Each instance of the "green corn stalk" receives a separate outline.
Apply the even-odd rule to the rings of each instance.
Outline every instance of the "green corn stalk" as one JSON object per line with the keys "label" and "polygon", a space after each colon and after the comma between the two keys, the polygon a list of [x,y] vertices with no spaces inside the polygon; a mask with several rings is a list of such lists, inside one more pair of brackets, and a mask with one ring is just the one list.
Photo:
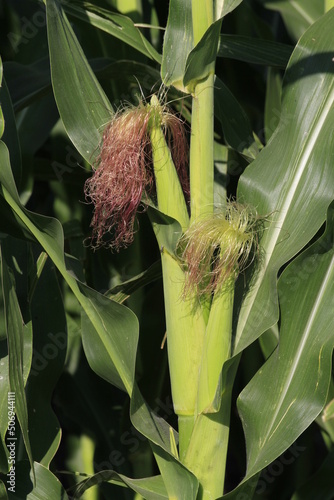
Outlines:
{"label": "green corn stalk", "polygon": [[[178,415],[194,415],[197,403],[198,366],[200,362],[205,329],[205,323],[200,311],[194,312],[194,304],[190,301],[180,301],[185,280],[185,275],[176,257],[163,247],[158,228],[153,224],[161,251],[163,273],[167,334],[167,341],[174,408]],[[159,113],[160,106],[156,97],[152,96],[151,106],[157,111],[153,113],[151,120],[150,135],[155,175],[158,204],[159,210],[168,216],[177,220],[180,224],[183,231],[187,229],[189,220],[185,199],[182,190],[161,126],[161,119]],[[180,353],[185,355],[180,363]]]}
{"label": "green corn stalk", "polygon": [[[162,259],[168,353],[174,410],[178,416],[179,430],[179,459],[196,475],[200,483],[199,499],[216,498],[223,494],[229,426],[230,403],[233,380],[221,380],[222,365],[230,356],[234,286],[216,295],[211,306],[209,298],[199,307],[200,300],[182,299],[186,276],[177,256],[165,250],[160,244],[159,231],[155,231],[161,249]],[[191,223],[213,213],[213,151],[214,147],[213,126],[213,91],[214,65],[205,79],[193,85],[190,156]],[[150,130],[159,210],[178,221],[184,232],[190,224],[180,184],[157,117]],[[213,21],[213,0],[201,1],[192,1],[193,38],[196,45]],[[150,105],[157,106],[157,100],[153,98]]]}

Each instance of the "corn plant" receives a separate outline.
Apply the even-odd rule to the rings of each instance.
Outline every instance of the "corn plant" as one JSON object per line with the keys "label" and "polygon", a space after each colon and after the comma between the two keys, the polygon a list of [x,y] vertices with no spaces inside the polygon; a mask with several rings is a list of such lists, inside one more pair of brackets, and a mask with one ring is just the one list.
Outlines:
{"label": "corn plant", "polygon": [[330,471],[333,466],[333,388],[332,377],[334,270],[334,137],[334,11],[332,1],[201,0],[69,2],[65,0],[49,0],[21,7],[9,2],[2,15],[7,32],[0,71],[0,212],[2,307],[0,350],[0,474],[1,499],[131,499],[240,500],[262,498],[333,499],[334,489]]}

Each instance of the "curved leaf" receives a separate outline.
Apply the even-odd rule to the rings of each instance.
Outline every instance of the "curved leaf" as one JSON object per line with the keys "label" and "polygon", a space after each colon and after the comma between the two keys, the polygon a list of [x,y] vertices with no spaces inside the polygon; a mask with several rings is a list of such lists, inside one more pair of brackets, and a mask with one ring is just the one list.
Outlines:
{"label": "curved leaf", "polygon": [[181,90],[185,91],[186,87],[192,88],[191,83],[207,77],[210,72],[213,72],[213,68],[218,48],[221,23],[222,18],[238,6],[242,0],[221,0],[217,2],[214,8],[215,21],[211,24],[194,48],[192,12],[192,8],[198,8],[195,3],[190,0],[171,0],[169,4],[169,14],[164,41],[161,71],[162,79],[166,85],[173,85]]}
{"label": "curved leaf", "polygon": [[[9,389],[14,395],[14,404],[12,409],[15,413],[21,429],[25,447],[33,472],[35,481],[35,474],[28,427],[28,413],[26,397],[24,386],[23,365],[24,340],[28,336],[31,345],[31,331],[30,326],[24,324],[14,285],[10,275],[4,252],[1,249],[0,254],[2,282],[4,300],[5,318],[5,322],[7,334],[8,350]],[[7,445],[16,440],[16,436],[15,431],[10,430]]]}
{"label": "curved leaf", "polygon": [[57,0],[46,0],[47,12],[47,22],[52,84],[57,105],[67,133],[75,146],[88,163],[93,163],[98,153],[98,149],[101,139],[102,130],[110,119],[113,112],[111,104],[97,80],[70,25],[66,16]]}
{"label": "curved leaf", "polygon": [[[34,460],[49,468],[50,463],[58,449],[61,439],[61,431],[58,420],[51,405],[51,401],[55,385],[63,369],[66,355],[67,341],[67,328],[63,300],[59,287],[54,267],[49,259],[48,259],[39,278],[32,298],[31,307],[33,322],[33,360],[27,386],[27,397],[29,417],[29,430]],[[42,315],[42,310],[48,313]]]}
{"label": "curved leaf", "polygon": [[139,479],[132,479],[120,474],[119,474],[112,470],[105,470],[94,475],[83,481],[78,485],[73,498],[81,498],[84,492],[93,486],[101,484],[101,482],[106,481],[121,486],[126,486],[139,494],[148,500],[167,500],[170,498],[167,493],[162,477],[163,476],[156,476]]}
{"label": "curved leaf", "polygon": [[161,64],[161,56],[145,37],[142,34],[129,17],[116,13],[110,12],[110,11],[94,5],[88,2],[81,2],[82,7],[74,3],[64,2],[64,10],[70,14],[116,37],[155,61]]}
{"label": "curved leaf", "polygon": [[303,34],[320,16],[324,14],[324,1],[317,2],[313,0],[280,0],[279,2],[270,0],[262,0],[266,7],[280,12],[286,25],[289,34],[296,40],[300,38]]}
{"label": "curved leaf", "polygon": [[221,123],[226,143],[231,147],[250,160],[255,159],[259,152],[249,120],[244,110],[227,86],[216,76],[214,92],[215,106],[215,115]]}
{"label": "curved leaf", "polygon": [[183,89],[183,80],[187,58],[193,47],[192,4],[191,0],[171,0],[169,4],[169,12],[163,47],[163,55],[161,67],[161,77],[164,84],[168,86],[172,84]]}
{"label": "curved leaf", "polygon": [[[134,313],[125,307],[113,301],[84,285],[78,282],[80,291],[85,298],[85,305],[82,311],[82,337],[84,350],[91,368],[100,376],[121,389],[125,388],[127,392],[131,393],[134,374],[134,370],[138,337],[138,321]],[[102,325],[97,329],[97,324],[96,320]],[[101,327],[104,329],[102,334]],[[126,379],[123,378],[126,373]],[[131,372],[131,378],[129,378]]]}
{"label": "curved leaf", "polygon": [[178,442],[178,436],[174,429],[162,418],[156,414],[148,407],[135,383],[131,403],[130,414],[133,425],[145,436],[149,439],[153,451],[165,484],[166,489],[168,493],[168,498],[186,498],[190,500],[195,500],[198,488],[198,481],[194,475],[182,464],[174,454],[174,449],[173,444]]}
{"label": "curved leaf", "polygon": [[233,11],[242,1],[243,0],[216,0],[215,3],[216,15],[216,19],[223,17]]}
{"label": "curved leaf", "polygon": [[15,111],[19,111],[21,110],[36,100],[51,92],[51,83],[49,61],[48,59],[42,59],[30,65],[25,65],[18,62],[10,61],[6,62],[5,67],[6,77],[11,97]]}
{"label": "curved leaf", "polygon": [[280,278],[278,287],[281,309],[281,324],[279,345],[273,354],[242,392],[239,397],[238,405],[245,432],[247,453],[247,477],[252,476],[286,450],[320,413],[326,402],[332,368],[331,361],[334,344],[333,334],[334,326],[333,310],[334,302],[334,203],[328,213],[328,223],[324,236],[304,252],[287,267]]}
{"label": "curved leaf", "polygon": [[221,18],[210,26],[199,42],[189,54],[186,61],[185,74],[184,72],[183,83],[184,87],[190,87],[190,90],[198,81],[203,80],[212,72],[214,71],[214,66],[218,49],[219,37],[222,22]]}
{"label": "curved leaf", "polygon": [[233,59],[253,64],[265,65],[285,68],[292,53],[293,47],[285,44],[276,42],[269,40],[236,35],[222,34],[220,37],[220,42],[217,56],[224,58]]}
{"label": "curved leaf", "polygon": [[173,453],[173,443],[177,442],[178,438],[177,434],[173,428],[162,418],[150,409],[144,400],[136,384],[135,383],[133,390],[131,401],[130,413],[131,421],[137,430],[149,440],[162,475],[138,480],[129,478],[111,471],[107,470],[94,475],[82,482],[78,487],[75,494],[75,498],[77,498],[90,487],[103,481],[108,481],[120,485],[126,485],[133,490],[141,494],[147,499],[180,498],[195,500],[198,488],[198,482],[194,475],[189,472]]}
{"label": "curved leaf", "polygon": [[26,500],[44,500],[47,498],[54,499],[69,500],[69,498],[60,482],[54,474],[48,469],[35,461],[34,466],[36,473],[36,486],[32,485],[31,477],[32,475],[27,462],[21,462],[17,463],[16,474],[17,481],[16,482],[15,493],[11,493],[9,497],[12,500],[22,500],[23,498]]}
{"label": "curved leaf", "polygon": [[334,20],[334,9],[325,15],[306,32],[295,49],[286,72],[282,100],[282,111],[279,125],[267,145],[240,178],[238,193],[239,199],[256,207],[260,214],[267,215],[271,222],[265,229],[261,243],[263,254],[259,267],[250,284],[250,288],[242,303],[236,333],[234,352],[240,352],[278,320],[278,307],[276,287],[276,278],[279,268],[296,254],[314,235],[326,218],[326,210],[333,198],[334,171],[331,159],[333,155],[332,126],[334,118],[334,65],[332,60],[334,49],[334,40],[331,36]]}
{"label": "curved leaf", "polygon": [[5,142],[9,150],[10,154],[14,177],[18,185],[20,184],[22,171],[21,156],[21,151],[18,137],[13,108],[10,95],[7,86],[5,78],[3,78],[0,87],[0,95],[1,111],[4,121],[4,131],[1,139]]}
{"label": "curved leaf", "polygon": [[[64,240],[62,228],[58,220],[32,213],[24,208],[20,202],[10,168],[8,151],[4,143],[0,142],[0,160],[2,167],[0,171],[0,179],[3,197],[14,213],[16,220],[16,224],[25,228],[33,235],[53,261],[56,266],[80,303],[85,318],[84,323],[84,342],[89,363],[99,370],[100,375],[103,370],[103,377],[111,383],[126,390],[131,395],[133,385],[136,353],[138,338],[138,321],[134,313],[124,306],[111,301],[102,295],[76,280],[66,269],[64,259]],[[103,350],[94,349],[94,341],[99,347],[103,346]],[[101,369],[99,365],[99,357],[101,353]]]}
{"label": "curved leaf", "polygon": [[[2,107],[0,107],[0,138],[2,137],[4,130],[4,119],[3,114]],[[2,84],[3,76],[3,67],[2,60],[0,57],[0,95],[1,93]]]}
{"label": "curved leaf", "polygon": [[160,260],[154,263],[146,270],[130,279],[125,281],[109,290],[104,294],[115,301],[121,303],[129,297],[133,293],[137,290],[157,280],[161,279],[162,275],[161,264]]}
{"label": "curved leaf", "polygon": [[292,500],[332,500],[334,496],[333,472],[334,466],[334,450],[332,449],[328,454],[321,466],[307,482],[300,486],[291,499]]}

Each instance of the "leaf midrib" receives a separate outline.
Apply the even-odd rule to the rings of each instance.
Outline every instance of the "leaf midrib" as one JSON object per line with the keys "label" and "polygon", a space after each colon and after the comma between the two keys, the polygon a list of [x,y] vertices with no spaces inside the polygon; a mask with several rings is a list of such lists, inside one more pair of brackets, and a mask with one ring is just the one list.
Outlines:
{"label": "leaf midrib", "polygon": [[[334,85],[332,82],[326,97],[323,102],[325,103],[321,110],[320,114],[316,115],[313,121],[311,132],[306,140],[304,148],[293,164],[299,163],[293,182],[288,191],[283,204],[278,211],[282,214],[282,218],[276,222],[274,227],[272,224],[272,235],[269,240],[269,244],[265,252],[264,262],[259,272],[256,284],[256,288],[250,296],[247,308],[247,314],[242,314],[241,319],[242,328],[238,324],[238,330],[241,332],[236,340],[236,347],[240,339],[255,301],[263,282],[263,278],[270,265],[275,249],[285,221],[289,213],[289,209],[292,204],[297,187],[307,166],[308,159],[317,141],[321,130],[326,120],[328,113],[332,106],[334,101],[334,93],[333,89]],[[273,267],[271,272],[275,272],[275,267]],[[236,348],[234,355],[239,352]]]}
{"label": "leaf midrib", "polygon": [[293,378],[300,363],[304,349],[306,343],[312,330],[312,326],[314,325],[323,298],[334,277],[334,253],[331,260],[331,261],[325,274],[318,292],[315,299],[312,309],[311,309],[305,326],[303,334],[297,348],[293,363],[291,366],[290,370],[287,371],[285,379],[286,380],[282,390],[274,413],[268,426],[266,434],[262,442],[261,448],[263,448],[277,430],[284,419],[285,413],[272,432],[271,430],[282,407],[285,399]]}

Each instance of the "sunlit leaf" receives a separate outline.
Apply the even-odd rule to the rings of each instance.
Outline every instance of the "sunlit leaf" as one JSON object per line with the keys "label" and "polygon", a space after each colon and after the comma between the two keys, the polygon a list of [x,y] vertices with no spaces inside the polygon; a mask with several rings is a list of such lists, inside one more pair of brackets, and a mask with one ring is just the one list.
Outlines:
{"label": "sunlit leaf", "polygon": [[215,0],[216,19],[223,17],[233,11],[242,1],[243,0]]}
{"label": "sunlit leaf", "polygon": [[16,479],[15,493],[11,492],[9,498],[15,500],[22,500],[23,498],[27,500],[44,500],[47,498],[69,500],[67,493],[58,479],[51,471],[42,465],[36,462],[34,464],[36,475],[36,485],[33,487],[32,480],[32,476],[28,462],[18,462],[16,469]]}
{"label": "sunlit leaf", "polygon": [[247,477],[252,476],[286,450],[320,413],[326,402],[331,374],[331,361],[334,344],[333,334],[334,320],[332,315],[334,292],[334,206],[328,211],[328,220],[325,235],[304,252],[287,267],[280,278],[278,287],[281,312],[280,340],[278,346],[272,355],[239,396],[239,412],[245,429],[247,453]]}
{"label": "sunlit leaf", "polygon": [[281,0],[278,2],[270,0],[261,0],[262,3],[268,8],[279,11],[283,18],[289,33],[296,41],[301,37],[308,27],[312,25],[325,11],[323,1],[305,0]]}
{"label": "sunlit leaf", "polygon": [[188,87],[191,89],[198,81],[203,80],[212,72],[214,71],[214,65],[216,58],[218,47],[219,36],[221,27],[221,20],[218,20],[210,26],[194,49],[192,50],[187,58],[183,82],[184,87]]}
{"label": "sunlit leaf", "polygon": [[[261,242],[261,254],[257,270],[253,276],[248,293],[244,296],[238,321],[234,352],[239,352],[275,323],[278,319],[278,306],[276,289],[276,278],[279,268],[298,252],[314,235],[325,220],[327,208],[333,198],[334,171],[332,167],[333,144],[331,133],[334,116],[334,87],[332,54],[334,50],[334,41],[331,35],[334,19],[333,9],[313,25],[301,39],[290,60],[283,83],[282,110],[279,124],[269,142],[240,178],[238,193],[239,199],[256,207],[260,214],[268,217]],[[244,286],[240,279],[240,293],[245,294]]]}
{"label": "sunlit leaf", "polygon": [[111,105],[88,63],[83,51],[66,16],[57,0],[47,0],[47,21],[52,83],[56,102],[67,133],[75,146],[88,163],[93,163],[97,155],[103,129],[110,119],[113,112]]}
{"label": "sunlit leaf", "polygon": [[169,4],[169,15],[164,39],[163,52],[163,56],[161,68],[161,78],[166,85],[173,85],[179,88],[183,89],[183,79],[188,55],[193,47],[193,37],[191,0],[171,0]]}

